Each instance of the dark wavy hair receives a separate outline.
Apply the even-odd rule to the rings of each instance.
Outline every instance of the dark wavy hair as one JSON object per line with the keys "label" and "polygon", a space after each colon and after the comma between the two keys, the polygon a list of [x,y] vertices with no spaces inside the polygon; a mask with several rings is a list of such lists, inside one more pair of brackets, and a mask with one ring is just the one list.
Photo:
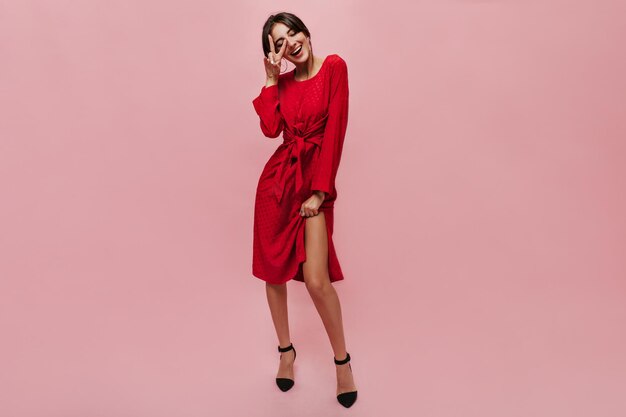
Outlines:
{"label": "dark wavy hair", "polygon": [[310,38],[310,32],[302,20],[292,13],[282,12],[274,15],[270,15],[263,26],[262,33],[262,44],[264,55],[267,57],[271,51],[268,35],[270,32],[274,24],[278,23],[282,23],[297,33],[302,32],[308,37]]}

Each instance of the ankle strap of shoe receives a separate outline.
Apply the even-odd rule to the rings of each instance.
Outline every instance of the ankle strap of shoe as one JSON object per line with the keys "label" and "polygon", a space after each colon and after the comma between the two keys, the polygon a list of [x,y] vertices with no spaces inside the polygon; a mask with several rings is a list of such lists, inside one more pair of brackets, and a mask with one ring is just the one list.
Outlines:
{"label": "ankle strap of shoe", "polygon": [[341,365],[346,363],[350,361],[350,356],[348,352],[347,351],[347,355],[345,359],[343,360],[336,360],[338,359],[334,358],[334,363],[338,365]]}
{"label": "ankle strap of shoe", "polygon": [[286,352],[293,349],[293,344],[291,343],[288,347],[282,348],[281,348],[279,344],[278,348],[278,351],[281,352]]}

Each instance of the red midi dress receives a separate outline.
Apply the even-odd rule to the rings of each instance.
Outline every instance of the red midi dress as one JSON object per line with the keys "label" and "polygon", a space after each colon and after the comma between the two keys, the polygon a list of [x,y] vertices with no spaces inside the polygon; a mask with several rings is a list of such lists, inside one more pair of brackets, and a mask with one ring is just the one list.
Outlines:
{"label": "red midi dress", "polygon": [[295,69],[279,75],[278,83],[269,87],[263,86],[260,93],[253,101],[254,108],[259,117],[262,133],[269,138],[276,138],[282,133],[283,140],[264,166],[257,185],[254,214],[252,272],[254,276],[272,284],[282,284],[292,279],[304,282],[302,264],[306,259],[304,232],[306,218],[299,214],[302,203],[310,197],[315,189],[326,192],[326,197],[319,209],[325,216],[328,241],[328,270],[331,283],[344,279],[332,238],[334,205],[337,195],[335,180],[341,156],[347,125],[349,96],[347,64],[338,54],[330,54],[324,60],[318,72],[309,79],[299,81],[295,79]]}

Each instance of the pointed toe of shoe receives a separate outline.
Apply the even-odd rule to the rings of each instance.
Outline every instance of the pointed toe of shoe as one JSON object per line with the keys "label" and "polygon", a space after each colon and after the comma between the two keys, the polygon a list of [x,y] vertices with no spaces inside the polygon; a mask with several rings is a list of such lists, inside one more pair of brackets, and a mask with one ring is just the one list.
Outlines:
{"label": "pointed toe of shoe", "polygon": [[287,378],[276,378],[276,383],[279,388],[284,392],[289,390],[290,389],[294,386],[294,380]]}
{"label": "pointed toe of shoe", "polygon": [[353,392],[348,392],[340,394],[337,397],[338,402],[343,406],[347,408],[351,407],[353,405],[357,398],[357,392],[359,391],[351,391]]}

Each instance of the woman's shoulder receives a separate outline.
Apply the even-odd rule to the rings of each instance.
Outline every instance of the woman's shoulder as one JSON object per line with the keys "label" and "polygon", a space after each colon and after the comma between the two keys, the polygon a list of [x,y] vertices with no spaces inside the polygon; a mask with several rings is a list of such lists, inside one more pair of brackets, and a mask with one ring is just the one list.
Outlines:
{"label": "woman's shoulder", "polygon": [[338,54],[329,54],[326,59],[328,61],[327,70],[330,75],[330,79],[343,79],[347,78],[348,69],[347,64],[343,57]]}
{"label": "woman's shoulder", "polygon": [[331,53],[333,54],[329,54],[326,58],[329,62],[329,64],[333,65],[338,65],[347,66],[346,62],[343,57],[336,53]]}

